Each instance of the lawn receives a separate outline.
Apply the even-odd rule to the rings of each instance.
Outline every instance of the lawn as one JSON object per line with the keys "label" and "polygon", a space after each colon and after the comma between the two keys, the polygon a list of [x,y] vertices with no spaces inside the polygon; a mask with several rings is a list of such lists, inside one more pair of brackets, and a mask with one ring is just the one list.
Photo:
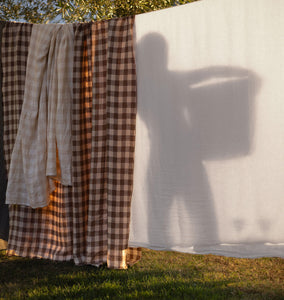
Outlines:
{"label": "lawn", "polygon": [[104,266],[97,268],[90,266],[76,266],[71,262],[53,262],[48,260],[7,257],[3,251],[0,252],[0,299],[203,299],[284,299],[284,259],[277,258],[243,259],[230,258],[211,255],[194,255],[171,252],[162,252],[143,249],[143,256],[140,262],[127,270],[109,270]]}

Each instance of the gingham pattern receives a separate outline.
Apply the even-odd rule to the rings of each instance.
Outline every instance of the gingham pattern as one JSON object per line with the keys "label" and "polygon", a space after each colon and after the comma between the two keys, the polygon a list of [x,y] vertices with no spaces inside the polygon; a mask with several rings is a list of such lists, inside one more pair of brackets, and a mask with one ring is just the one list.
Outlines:
{"label": "gingham pattern", "polygon": [[133,184],[134,155],[135,139],[136,113],[136,73],[133,46],[132,34],[134,18],[112,20],[109,22],[108,53],[107,104],[106,114],[108,123],[107,130],[107,171],[108,175],[107,182],[108,204],[108,249],[119,250],[125,249],[128,245],[130,214],[130,208]]}
{"label": "gingham pattern", "polygon": [[[74,231],[76,238],[76,260],[80,262],[85,259],[88,263],[95,264],[107,261],[109,268],[126,268],[126,257],[128,242],[130,215],[130,204],[132,191],[135,133],[136,107],[136,80],[135,65],[132,41],[134,17],[93,23],[90,28],[88,24],[81,24],[76,27],[75,36],[75,50],[73,82],[74,88],[73,115],[73,161],[74,199],[80,199],[76,206],[73,217]],[[87,206],[89,210],[88,217],[83,218]],[[87,246],[85,256],[82,257],[85,242]],[[81,225],[77,220],[86,220]]]}
{"label": "gingham pattern", "polygon": [[[9,218],[8,207],[5,203],[5,198],[7,182],[7,178],[6,171],[3,144],[3,116],[2,93],[2,70],[1,53],[2,35],[2,31],[5,25],[5,22],[0,21],[0,240],[2,239],[6,241],[8,240]],[[0,250],[3,246],[0,245]],[[0,243],[1,245],[1,240]]]}
{"label": "gingham pattern", "polygon": [[[19,255],[25,257],[38,257],[52,259],[60,261],[69,260],[73,258],[72,229],[72,189],[55,182],[56,189],[50,196],[50,205],[41,209],[33,209],[29,207],[18,205],[11,205],[9,209],[10,213],[10,228],[8,244],[8,255]],[[6,149],[6,161],[10,162],[10,159],[17,131],[24,95],[26,65],[32,25],[28,24],[14,23],[8,23],[6,27],[6,33],[3,37],[2,51],[7,54],[2,57],[6,68],[4,74],[7,87],[6,92],[3,96],[3,104],[5,108],[7,124],[9,125],[9,119],[13,126],[8,127],[12,130],[5,130],[4,133],[5,140],[11,144]],[[20,80],[14,81],[14,72],[10,72],[15,68],[15,61],[23,61],[20,74]],[[18,45],[18,51],[14,52],[15,45]],[[17,98],[12,91],[12,87],[16,94]],[[11,129],[15,128],[15,132]]]}
{"label": "gingham pattern", "polygon": [[107,261],[109,268],[125,269],[128,263],[133,264],[141,257],[141,249],[127,248],[130,216],[130,203],[132,191],[132,183],[134,152],[136,107],[136,86],[135,67],[132,40],[134,17],[122,19],[75,25],[73,82],[72,123],[72,167],[73,187],[65,187],[56,182],[57,187],[50,198],[50,204],[47,208],[33,210],[29,207],[11,206],[11,231],[9,241],[9,253],[23,256],[51,258],[57,260],[65,260],[74,259],[76,264],[88,264],[99,265]]}
{"label": "gingham pattern", "polygon": [[[75,263],[80,264],[86,262],[91,263],[87,257],[87,238],[88,234],[87,229],[88,215],[90,171],[89,167],[90,163],[91,147],[92,116],[91,114],[92,92],[91,81],[92,73],[92,69],[91,51],[90,47],[91,43],[91,37],[90,24],[78,24],[75,29],[74,42],[74,55],[73,78],[73,92],[72,115],[72,133],[73,171],[73,251]],[[100,261],[93,260],[94,264],[99,265]]]}
{"label": "gingham pattern", "polygon": [[26,68],[29,44],[32,28],[32,24],[16,23],[7,22],[3,30],[2,37],[2,53],[3,81],[2,85],[3,101],[4,136],[4,150],[6,165],[6,169],[9,170],[11,157],[17,133],[20,117],[23,100],[25,82]]}
{"label": "gingham pattern", "polygon": [[128,266],[131,266],[138,262],[141,259],[142,255],[142,247],[134,248],[131,247],[127,249],[126,258],[126,259]]}
{"label": "gingham pattern", "polygon": [[73,255],[72,250],[73,246],[72,242],[73,238],[72,225],[72,202],[67,200],[72,199],[72,191],[70,187],[63,186],[56,181],[56,189],[50,196],[50,203],[46,208],[33,209],[30,207],[18,205],[10,205],[10,230],[8,244],[8,255],[17,255],[25,257],[33,257],[44,258],[61,261],[65,261],[73,259]]}

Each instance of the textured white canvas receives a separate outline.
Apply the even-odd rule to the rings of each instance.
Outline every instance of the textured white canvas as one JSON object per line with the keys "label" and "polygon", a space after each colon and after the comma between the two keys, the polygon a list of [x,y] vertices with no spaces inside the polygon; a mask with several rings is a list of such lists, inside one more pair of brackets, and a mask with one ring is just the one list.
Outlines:
{"label": "textured white canvas", "polygon": [[155,249],[174,250],[192,253],[210,253],[240,257],[279,256],[284,257],[284,63],[284,0],[269,1],[263,0],[204,0],[181,6],[136,16],[136,55],[138,90],[138,108],[134,184],[130,236],[130,246],[141,246]]}

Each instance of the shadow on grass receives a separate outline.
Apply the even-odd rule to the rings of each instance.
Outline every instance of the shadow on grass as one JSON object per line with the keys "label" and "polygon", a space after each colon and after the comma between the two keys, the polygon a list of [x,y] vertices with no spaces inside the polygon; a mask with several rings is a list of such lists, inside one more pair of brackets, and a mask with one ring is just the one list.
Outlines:
{"label": "shadow on grass", "polygon": [[208,277],[208,269],[205,267],[198,267],[189,265],[183,266],[181,265],[164,268],[164,266],[158,267],[154,264],[142,265],[137,265],[127,270],[109,270],[104,266],[97,268],[90,266],[76,266],[71,262],[55,262],[47,260],[20,258],[8,258],[0,254],[0,298],[9,299],[67,299],[156,299],[268,299],[283,299],[283,295],[280,290],[267,290],[260,287],[248,287],[243,288],[239,285],[237,280],[227,279],[225,276],[222,280]]}

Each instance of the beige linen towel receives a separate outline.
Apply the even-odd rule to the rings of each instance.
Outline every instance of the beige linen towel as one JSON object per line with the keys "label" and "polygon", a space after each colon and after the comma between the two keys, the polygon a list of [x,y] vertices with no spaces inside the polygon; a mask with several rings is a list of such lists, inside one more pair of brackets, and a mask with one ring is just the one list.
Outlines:
{"label": "beige linen towel", "polygon": [[49,54],[49,63],[47,83],[49,93],[48,100],[48,117],[47,140],[47,164],[46,175],[54,178],[60,181],[64,185],[72,185],[71,181],[71,110],[72,88],[73,54],[74,33],[72,25],[69,24],[62,27],[54,37],[57,41],[51,44],[51,48]]}
{"label": "beige linen towel", "polygon": [[72,69],[73,33],[71,26],[53,25],[46,26],[40,25],[33,26],[27,65],[27,70],[24,99],[19,128],[11,160],[6,198],[6,204],[18,204],[30,206],[34,208],[47,206],[49,202],[49,195],[54,189],[54,183],[48,178],[59,179],[66,185],[71,185],[71,93],[72,89],[71,80]]}

